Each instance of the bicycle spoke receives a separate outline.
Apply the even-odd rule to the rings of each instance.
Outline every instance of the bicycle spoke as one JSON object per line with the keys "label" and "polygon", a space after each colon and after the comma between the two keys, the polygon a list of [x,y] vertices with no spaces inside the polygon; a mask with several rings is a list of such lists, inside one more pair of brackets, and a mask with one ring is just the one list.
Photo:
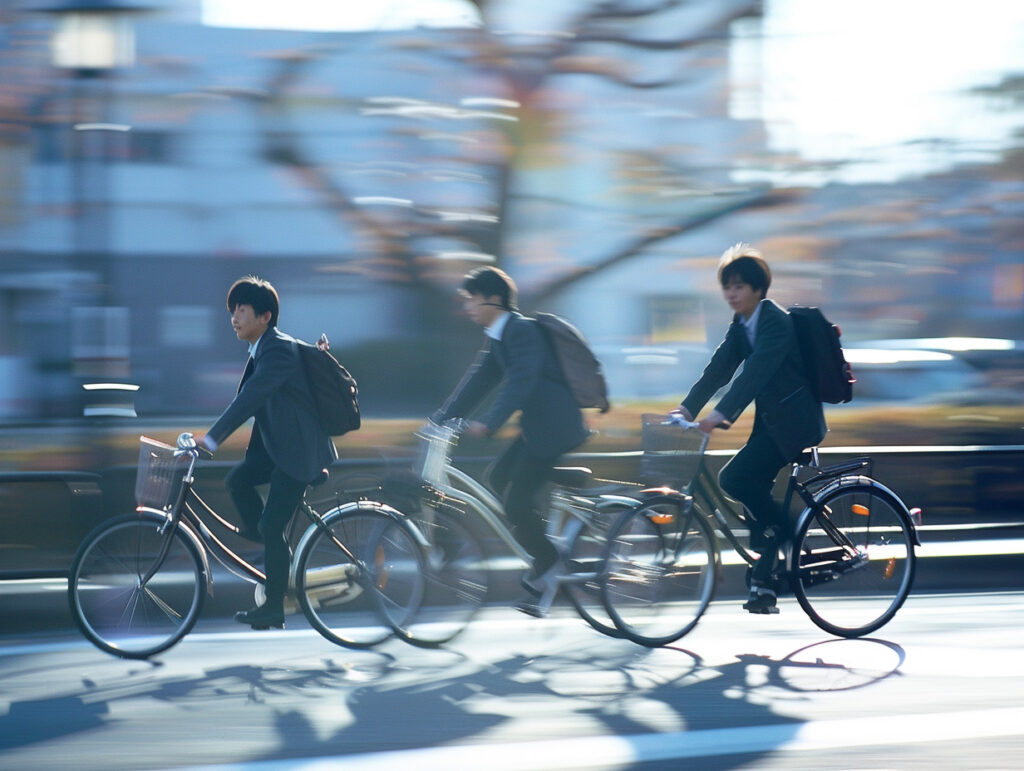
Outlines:
{"label": "bicycle spoke", "polygon": [[[118,518],[98,527],[84,542],[73,562],[69,577],[68,594],[73,617],[87,638],[102,649],[119,656],[145,658],[168,648],[189,631],[200,613],[204,596],[203,575],[197,549],[179,530],[166,535],[161,528],[163,516],[141,514]],[[153,577],[141,586],[142,567]],[[158,565],[153,560],[166,548],[163,560]]]}
{"label": "bicycle spoke", "polygon": [[904,602],[912,584],[915,562],[912,534],[903,507],[886,492],[867,484],[837,488],[822,503],[828,513],[811,516],[798,535],[800,564],[796,567],[794,588],[800,604],[817,625],[834,634],[851,637],[869,633],[886,623]]}

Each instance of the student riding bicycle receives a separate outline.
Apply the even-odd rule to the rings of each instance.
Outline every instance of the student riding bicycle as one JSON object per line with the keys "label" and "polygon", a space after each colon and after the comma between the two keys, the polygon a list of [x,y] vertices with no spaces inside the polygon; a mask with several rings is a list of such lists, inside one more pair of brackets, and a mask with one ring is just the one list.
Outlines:
{"label": "student riding bicycle", "polygon": [[[732,423],[753,400],[756,410],[753,429],[747,443],[721,471],[718,480],[724,492],[744,505],[753,519],[750,530],[751,548],[761,555],[751,573],[750,595],[743,608],[753,613],[776,613],[776,594],[771,580],[780,544],[788,535],[790,526],[771,492],[779,470],[799,457],[804,449],[818,444],[827,432],[822,405],[815,397],[806,376],[791,319],[787,311],[766,296],[771,280],[770,268],[758,250],[742,242],[724,251],[718,266],[718,277],[726,301],[734,313],[732,324],[704,371],[675,412],[692,421],[718,389],[733,381],[712,412],[698,422],[706,434],[722,423]],[[742,363],[742,372],[732,379]]]}

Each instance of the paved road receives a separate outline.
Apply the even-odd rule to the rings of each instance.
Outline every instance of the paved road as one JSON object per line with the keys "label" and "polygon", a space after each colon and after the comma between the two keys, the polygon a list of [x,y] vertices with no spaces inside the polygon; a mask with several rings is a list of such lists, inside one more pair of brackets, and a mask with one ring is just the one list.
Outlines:
{"label": "paved road", "polygon": [[653,651],[600,636],[569,615],[536,622],[505,608],[492,609],[448,650],[420,651],[393,641],[367,653],[333,647],[292,616],[286,632],[249,632],[205,618],[190,637],[152,663],[114,660],[64,631],[34,637],[0,636],[0,768],[141,769],[204,765],[262,769],[332,767],[344,755],[346,769],[451,768],[525,769],[564,768],[606,769],[679,767],[685,761],[702,768],[764,768],[1020,768],[1024,762],[1024,592],[912,596],[895,620],[869,640],[830,639],[810,623],[791,599],[778,617],[749,617],[733,602],[716,603],[694,632],[673,647]]}

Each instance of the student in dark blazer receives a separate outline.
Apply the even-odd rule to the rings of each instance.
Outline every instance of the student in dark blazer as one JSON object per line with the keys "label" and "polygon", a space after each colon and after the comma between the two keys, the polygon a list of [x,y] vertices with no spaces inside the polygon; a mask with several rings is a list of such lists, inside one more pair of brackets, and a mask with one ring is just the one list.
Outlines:
{"label": "student in dark blazer", "polygon": [[[822,405],[813,395],[797,345],[792,320],[785,309],[765,297],[771,282],[771,271],[759,251],[745,244],[738,244],[723,253],[717,273],[726,301],[734,312],[733,322],[699,380],[692,386],[677,412],[690,421],[721,387],[733,382],[712,412],[700,421],[701,430],[709,434],[715,427],[733,422],[752,401],[756,409],[753,430],[746,444],[722,470],[718,479],[723,490],[746,507],[751,517],[751,547],[761,555],[751,574],[751,594],[743,608],[755,613],[776,613],[776,598],[771,580],[780,541],[788,536],[789,524],[771,492],[779,471],[808,447],[817,445],[827,432]],[[742,363],[742,372],[732,379]]]}
{"label": "student in dark blazer", "polygon": [[[242,519],[242,536],[265,543],[266,603],[235,615],[236,620],[258,629],[284,626],[283,602],[287,587],[290,559],[284,532],[308,485],[338,457],[335,446],[318,421],[312,396],[294,339],[277,329],[280,299],[270,282],[251,276],[235,281],[226,298],[232,326],[239,339],[249,343],[249,357],[236,396],[200,442],[212,452],[249,418],[255,418],[244,460],[227,474],[225,484]],[[270,483],[265,502],[255,487]]]}
{"label": "student in dark blazer", "polygon": [[[545,534],[545,523],[536,510],[536,498],[560,456],[582,444],[588,436],[580,408],[565,381],[553,351],[536,322],[521,315],[516,309],[517,289],[512,279],[500,269],[484,267],[467,274],[460,289],[466,311],[472,321],[486,328],[487,343],[443,407],[432,417],[437,422],[470,414],[499,385],[497,396],[484,416],[468,424],[468,436],[490,436],[499,430],[517,410],[520,414],[521,433],[489,469],[489,484],[502,500],[516,537],[533,559],[533,567],[523,584],[532,594],[540,595],[556,578],[558,554]],[[526,600],[518,606],[527,613],[541,615],[538,605]]]}

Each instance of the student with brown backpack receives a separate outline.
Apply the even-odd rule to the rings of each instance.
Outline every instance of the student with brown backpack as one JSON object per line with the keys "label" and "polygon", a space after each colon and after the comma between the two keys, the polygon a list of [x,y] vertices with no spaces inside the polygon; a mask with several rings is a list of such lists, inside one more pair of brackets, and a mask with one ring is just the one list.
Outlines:
{"label": "student with brown backpack", "polygon": [[466,314],[486,331],[487,344],[442,408],[432,418],[437,422],[470,415],[496,387],[499,393],[481,420],[469,422],[465,434],[480,437],[494,435],[516,412],[520,412],[521,433],[488,470],[491,489],[501,498],[516,537],[533,559],[533,568],[522,584],[534,596],[519,603],[520,610],[532,615],[544,614],[535,600],[557,580],[558,553],[546,536],[544,522],[536,508],[536,499],[561,455],[578,447],[589,436],[579,405],[567,382],[553,346],[549,343],[537,322],[517,312],[517,288],[511,277],[497,268],[483,267],[466,274],[460,289]]}

